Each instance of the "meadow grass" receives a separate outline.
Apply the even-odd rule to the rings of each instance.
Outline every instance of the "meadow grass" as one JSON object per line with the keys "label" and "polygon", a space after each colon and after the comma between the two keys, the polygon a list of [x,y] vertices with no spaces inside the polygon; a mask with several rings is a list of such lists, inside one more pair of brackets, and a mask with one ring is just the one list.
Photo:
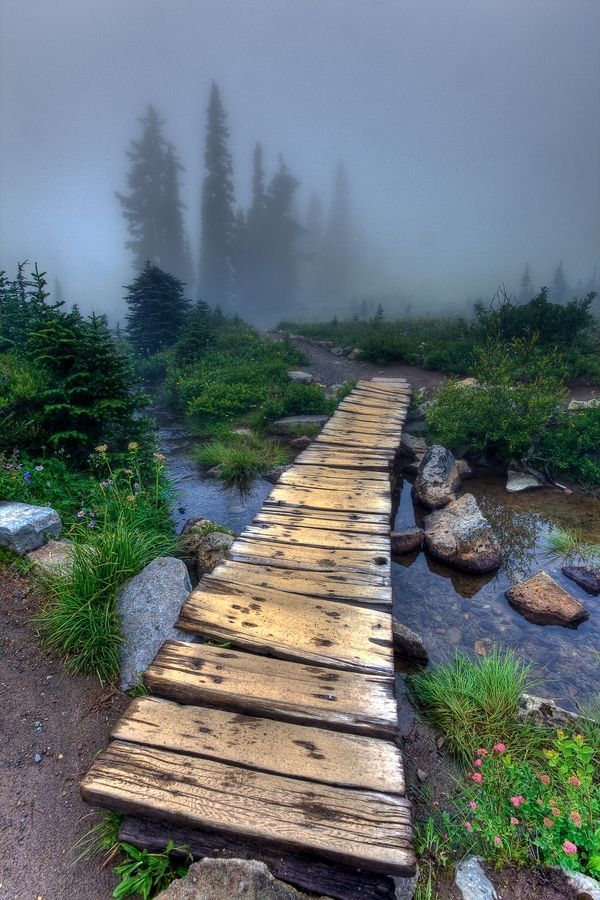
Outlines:
{"label": "meadow grass", "polygon": [[552,530],[547,538],[548,550],[556,555],[570,559],[579,559],[583,561],[592,562],[600,561],[600,544],[594,544],[584,541],[581,535],[576,532],[570,530],[556,527]]}
{"label": "meadow grass", "polygon": [[531,687],[528,665],[519,660],[512,651],[494,649],[490,654],[475,661],[460,652],[447,662],[408,677],[410,690],[426,721],[441,732],[446,738],[449,749],[463,762],[469,761],[477,748],[502,742],[527,754],[538,748],[543,731],[517,719],[519,699],[524,690]]}
{"label": "meadow grass", "polygon": [[214,474],[227,484],[243,484],[275,466],[284,464],[289,460],[286,451],[277,443],[254,433],[239,433],[231,431],[221,430],[219,435],[199,448],[192,456],[202,465],[215,470]]}

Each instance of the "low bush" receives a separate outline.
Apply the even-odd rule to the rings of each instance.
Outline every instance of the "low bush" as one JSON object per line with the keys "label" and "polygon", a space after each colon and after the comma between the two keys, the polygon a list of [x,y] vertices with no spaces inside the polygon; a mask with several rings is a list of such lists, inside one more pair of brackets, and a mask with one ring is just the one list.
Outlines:
{"label": "low bush", "polygon": [[563,473],[579,482],[592,493],[600,493],[600,408],[590,408],[571,412],[563,409],[549,426],[542,431],[534,455],[535,460],[557,473]]}

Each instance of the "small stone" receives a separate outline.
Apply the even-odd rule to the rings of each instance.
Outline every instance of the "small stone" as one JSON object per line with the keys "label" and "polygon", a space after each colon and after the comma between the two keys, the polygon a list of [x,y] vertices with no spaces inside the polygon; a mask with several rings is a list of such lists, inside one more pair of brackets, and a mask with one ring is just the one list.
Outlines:
{"label": "small stone", "polygon": [[305,426],[310,426],[313,428],[322,428],[327,421],[329,417],[328,415],[319,414],[316,415],[289,416],[277,420],[272,424],[271,429],[272,433],[281,436],[290,436],[298,433],[299,428]]}
{"label": "small stone", "polygon": [[37,764],[41,763],[43,758],[42,755],[43,754],[37,753],[34,756],[34,762]]}
{"label": "small stone", "polygon": [[422,782],[426,781],[428,777],[427,773],[423,770],[419,768],[418,770],[417,768],[417,778]]}
{"label": "small stone", "polygon": [[600,595],[600,570],[590,566],[568,566],[563,566],[561,570],[564,576],[574,581],[580,587],[588,593],[595,596]]}
{"label": "small stone", "polygon": [[474,648],[477,654],[483,657],[487,656],[492,643],[490,639],[486,639],[484,640],[477,640],[475,643]]}
{"label": "small stone", "polygon": [[423,663],[428,662],[428,652],[423,640],[418,634],[399,621],[394,615],[392,621],[392,628],[395,648],[401,656]]}
{"label": "small stone", "polygon": [[51,508],[10,501],[1,501],[0,506],[0,546],[22,556],[28,551],[35,549],[43,545],[48,540],[59,536],[62,526],[59,514]]}
{"label": "small stone", "polygon": [[527,620],[536,624],[549,625],[561,625],[567,627],[575,627],[589,617],[589,612],[577,599],[573,597],[546,573],[541,571],[528,579],[514,586],[504,593],[512,607],[524,616]]}
{"label": "small stone", "polygon": [[393,878],[395,889],[394,900],[413,900],[416,892],[419,875],[419,869],[417,865],[417,869],[415,875],[411,877],[399,877],[397,876]]}
{"label": "small stone", "polygon": [[400,445],[400,453],[410,459],[420,458],[427,452],[427,443],[423,438],[404,432],[402,435]]}
{"label": "small stone", "polygon": [[172,882],[165,892],[161,894],[161,900],[230,900],[241,895],[251,900],[301,900],[302,896],[292,887],[274,878],[264,863],[253,860],[205,858],[191,866],[186,876]]}
{"label": "small stone", "polygon": [[391,532],[390,537],[392,553],[399,554],[403,554],[412,552],[418,549],[422,546],[424,535],[423,529],[416,527],[397,532],[397,531]]}
{"label": "small stone", "polygon": [[280,466],[275,466],[263,473],[263,478],[267,481],[273,484],[277,484],[280,480],[281,476],[289,467],[288,465],[278,465]]}
{"label": "small stone", "polygon": [[444,747],[444,746],[446,742],[445,736],[441,735],[436,738],[436,745],[439,751],[440,750]]}
{"label": "small stone", "polygon": [[310,373],[299,370],[292,370],[287,373],[290,380],[297,383],[309,384],[314,381],[314,377]]}
{"label": "small stone", "polygon": [[460,892],[462,900],[497,900],[497,894],[493,886],[481,868],[479,857],[469,856],[461,861],[456,868],[455,873],[455,883]]}
{"label": "small stone", "polygon": [[307,448],[312,442],[312,440],[308,435],[304,435],[293,439],[289,441],[290,446],[296,449],[302,450]]}
{"label": "small stone", "polygon": [[543,484],[534,476],[525,472],[510,470],[507,473],[507,479],[506,490],[510,493],[516,493],[543,487]]}
{"label": "small stone", "polygon": [[425,546],[431,554],[442,561],[461,569],[483,573],[497,569],[502,561],[502,552],[497,539],[487,519],[483,516],[473,495],[467,493],[450,503],[443,509],[438,509],[424,518]]}
{"label": "small stone", "polygon": [[473,470],[467,461],[463,459],[456,459],[456,466],[461,480],[465,480],[473,478],[474,474]]}
{"label": "small stone", "polygon": [[572,412],[582,410],[600,407],[600,398],[594,398],[587,400],[571,400],[567,407],[568,411]]}

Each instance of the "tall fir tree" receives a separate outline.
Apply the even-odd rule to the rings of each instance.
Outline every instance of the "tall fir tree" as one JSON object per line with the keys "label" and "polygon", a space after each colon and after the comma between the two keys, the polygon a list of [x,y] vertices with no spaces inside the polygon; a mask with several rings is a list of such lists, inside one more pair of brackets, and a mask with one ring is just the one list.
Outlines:
{"label": "tall fir tree", "polygon": [[278,168],[270,181],[265,199],[264,220],[264,238],[263,251],[265,255],[263,285],[259,301],[260,318],[264,321],[271,323],[290,311],[295,304],[298,285],[298,267],[299,259],[298,242],[303,230],[295,215],[294,200],[300,182],[291,174],[280,155]]}
{"label": "tall fir tree", "polygon": [[530,273],[530,268],[528,263],[526,263],[521,280],[518,298],[520,303],[524,304],[528,302],[532,299],[533,295],[532,281]]}
{"label": "tall fir tree", "polygon": [[332,198],[320,254],[320,264],[317,283],[319,302],[333,305],[349,301],[355,287],[356,257],[357,250],[351,212],[349,183],[344,165],[340,161],[336,169]]}
{"label": "tall fir tree", "polygon": [[162,131],[163,123],[154,106],[150,105],[141,120],[142,134],[140,139],[131,141],[131,147],[127,154],[131,164],[127,179],[128,194],[116,193],[129,229],[130,238],[125,246],[132,251],[134,271],[140,271],[148,260],[179,278],[188,281],[192,275],[183,216],[184,206],[180,197],[179,173],[183,170],[172,145],[165,140]]}
{"label": "tall fir tree", "polygon": [[213,80],[207,113],[207,125],[205,147],[205,162],[206,174],[202,185],[201,214],[200,288],[203,297],[212,303],[218,303],[228,311],[234,311],[235,284],[234,279],[234,242],[235,230],[233,168],[231,155],[228,148],[229,132],[226,122],[226,117],[217,84]]}
{"label": "tall fir tree", "polygon": [[184,324],[189,302],[184,296],[183,285],[180,280],[147,261],[144,268],[130,285],[125,286],[126,293],[125,298],[129,311],[126,316],[128,336],[140,355],[149,356],[175,343],[178,339]]}
{"label": "tall fir tree", "polygon": [[558,304],[566,303],[568,299],[568,287],[561,259],[554,273],[550,292],[551,298],[551,302]]}

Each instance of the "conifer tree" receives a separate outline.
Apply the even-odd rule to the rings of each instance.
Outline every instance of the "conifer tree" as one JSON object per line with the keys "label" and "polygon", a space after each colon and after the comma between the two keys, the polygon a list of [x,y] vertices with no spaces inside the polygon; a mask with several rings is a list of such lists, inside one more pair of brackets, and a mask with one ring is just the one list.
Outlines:
{"label": "conifer tree", "polygon": [[529,264],[527,263],[523,272],[520,285],[519,296],[518,298],[520,303],[526,303],[532,299],[533,293]]}
{"label": "conifer tree", "polygon": [[143,356],[148,356],[171,345],[176,342],[184,323],[189,301],[185,299],[182,282],[148,261],[143,270],[130,285],[125,286],[126,293],[125,297],[129,310],[126,316],[128,336],[139,354]]}
{"label": "conifer tree", "polygon": [[280,156],[278,168],[269,184],[265,199],[264,222],[264,249],[265,259],[263,285],[259,302],[261,317],[266,321],[273,321],[289,310],[295,301],[298,284],[298,240],[303,231],[294,214],[294,201],[296,192],[300,183],[290,172]]}
{"label": "conifer tree", "polygon": [[149,105],[145,115],[141,120],[143,134],[139,140],[132,140],[128,156],[132,164],[127,178],[128,194],[116,193],[128,225],[130,237],[125,246],[132,251],[134,269],[139,272],[148,260],[184,280],[191,278],[191,268],[183,217],[183,204],[180,198],[179,173],[183,170],[172,145],[165,140],[162,131],[163,123],[154,107]]}
{"label": "conifer tree", "polygon": [[337,166],[331,203],[320,255],[320,269],[318,275],[317,288],[320,302],[333,303],[349,300],[355,285],[356,259],[356,243],[350,206],[350,193],[348,180],[345,168],[341,162]]}
{"label": "conifer tree", "polygon": [[551,286],[551,302],[558,304],[562,304],[567,301],[568,287],[564,272],[562,261],[562,259],[555,270]]}
{"label": "conifer tree", "polygon": [[200,287],[203,296],[210,302],[223,304],[228,309],[233,309],[234,281],[233,257],[234,253],[234,199],[232,159],[228,147],[229,133],[226,122],[226,117],[217,84],[213,81],[207,113],[207,126],[205,146],[205,162],[206,174],[202,186],[201,216]]}

